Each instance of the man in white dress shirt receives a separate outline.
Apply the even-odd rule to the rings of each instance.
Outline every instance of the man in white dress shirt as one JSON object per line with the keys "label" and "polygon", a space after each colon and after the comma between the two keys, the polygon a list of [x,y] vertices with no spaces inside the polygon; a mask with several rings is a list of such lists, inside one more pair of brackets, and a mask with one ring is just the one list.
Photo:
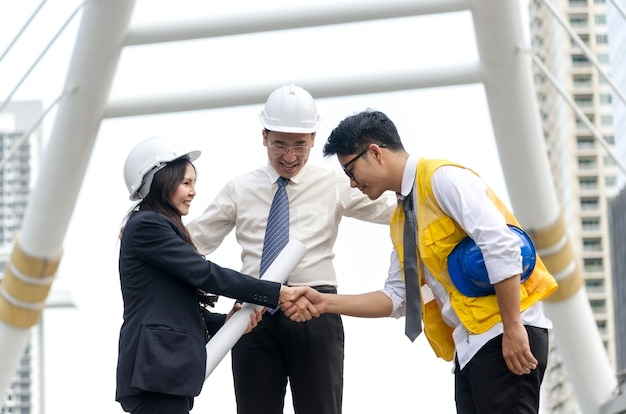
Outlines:
{"label": "man in white dress shirt", "polygon": [[[374,223],[387,224],[396,203],[392,193],[373,201],[351,186],[348,179],[338,170],[330,170],[307,164],[320,121],[313,98],[306,90],[292,84],[276,89],[269,97],[260,115],[262,126],[262,143],[267,149],[268,165],[231,180],[210,204],[203,214],[187,225],[201,254],[207,255],[216,249],[233,229],[242,248],[242,272],[258,278],[268,215],[280,176],[289,179],[286,187],[289,203],[289,236],[302,242],[307,249],[307,254],[285,283],[292,286],[311,286],[319,291],[336,293],[337,281],[333,264],[333,247],[342,217],[347,216]],[[232,350],[232,364],[238,414],[282,414],[287,383],[290,384],[295,411],[299,414],[340,414],[342,407],[344,353],[344,332],[340,315],[327,314],[305,324],[293,322],[281,312],[267,312],[255,330],[241,338]]]}
{"label": "man in white dress shirt", "polygon": [[[392,215],[390,225],[392,241],[397,254],[393,254],[388,277],[382,290],[358,295],[321,294],[312,290],[306,297],[316,305],[321,314],[329,313],[365,317],[399,317],[405,314],[406,302],[405,278],[415,277],[421,287],[421,308],[425,334],[436,355],[455,364],[455,396],[457,411],[464,414],[493,413],[538,413],[539,407],[540,387],[546,367],[548,352],[548,330],[552,325],[543,312],[540,301],[556,290],[557,284],[533,250],[534,267],[526,272],[523,267],[519,237],[508,226],[520,227],[518,221],[492,190],[474,172],[451,161],[432,159],[419,159],[406,152],[393,122],[382,112],[368,110],[345,118],[332,132],[324,148],[325,156],[336,155],[352,185],[375,201],[387,190],[395,191],[399,199],[412,196],[416,207],[417,275],[404,274],[404,210],[399,206]],[[491,291],[473,291],[462,266],[448,266],[448,258],[458,245],[469,236],[479,248],[484,260],[485,278]],[[283,305],[287,315],[296,309]]]}

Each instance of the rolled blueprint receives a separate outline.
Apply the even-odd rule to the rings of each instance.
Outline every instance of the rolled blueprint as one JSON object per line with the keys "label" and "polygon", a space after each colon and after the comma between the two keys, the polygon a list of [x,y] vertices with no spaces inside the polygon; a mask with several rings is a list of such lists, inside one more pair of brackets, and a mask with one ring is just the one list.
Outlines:
{"label": "rolled blueprint", "polygon": [[[227,321],[209,341],[206,346],[207,361],[205,379],[209,376],[225,356],[245,332],[250,319],[250,315],[257,309],[262,309],[264,306],[244,303],[239,311],[235,312],[233,316]],[[292,272],[300,262],[306,253],[306,248],[302,243],[295,239],[291,239],[288,243],[268,268],[263,276],[263,280],[273,281],[280,283],[284,283]]]}

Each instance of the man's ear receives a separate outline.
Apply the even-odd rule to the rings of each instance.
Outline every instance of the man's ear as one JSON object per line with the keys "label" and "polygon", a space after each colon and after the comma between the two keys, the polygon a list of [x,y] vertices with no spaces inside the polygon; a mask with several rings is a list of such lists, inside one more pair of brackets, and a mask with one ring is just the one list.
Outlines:
{"label": "man's ear", "polygon": [[374,144],[370,144],[369,148],[372,153],[372,154],[377,161],[380,162],[382,161],[383,153],[381,149],[378,145]]}

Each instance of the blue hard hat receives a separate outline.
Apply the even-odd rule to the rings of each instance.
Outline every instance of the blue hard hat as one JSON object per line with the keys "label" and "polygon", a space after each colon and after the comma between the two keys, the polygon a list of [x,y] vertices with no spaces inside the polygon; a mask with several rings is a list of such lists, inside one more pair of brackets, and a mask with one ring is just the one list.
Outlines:
{"label": "blue hard hat", "polygon": [[[495,293],[495,291],[489,280],[487,271],[481,251],[474,241],[468,236],[459,243],[449,255],[447,260],[450,277],[456,288],[464,295],[470,297],[475,297],[486,296]],[[510,224],[509,227],[519,238],[519,242],[521,250],[523,271],[521,277],[521,282],[525,281],[533,271],[536,261],[536,251],[532,241],[528,235],[521,229]]]}

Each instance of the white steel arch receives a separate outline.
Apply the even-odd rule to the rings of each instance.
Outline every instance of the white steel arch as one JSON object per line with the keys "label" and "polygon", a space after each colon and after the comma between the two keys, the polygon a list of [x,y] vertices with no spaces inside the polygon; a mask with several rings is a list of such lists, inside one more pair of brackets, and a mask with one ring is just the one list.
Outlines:
{"label": "white steel arch", "polygon": [[582,278],[556,197],[544,144],[532,79],[530,55],[525,51],[519,1],[494,0],[398,0],[364,3],[357,8],[342,9],[341,5],[323,9],[313,7],[305,13],[287,8],[277,15],[243,14],[226,22],[220,20],[177,23],[147,27],[130,27],[134,0],[95,0],[85,3],[81,26],[64,89],[73,91],[62,98],[36,186],[25,214],[20,234],[0,289],[0,389],[6,390],[27,341],[29,328],[39,319],[60,260],[64,238],[102,119],[106,118],[223,107],[263,102],[267,92],[266,85],[247,85],[238,89],[214,90],[183,94],[107,102],[122,48],[134,45],[302,27],[309,27],[378,19],[467,10],[472,12],[480,61],[462,66],[432,69],[421,72],[395,71],[376,76],[310,80],[308,88],[317,98],[473,83],[484,85],[503,170],[516,216],[525,228],[530,231],[546,265],[559,281],[560,288],[546,305],[546,311],[555,324],[555,335],[570,346],[562,350],[579,402],[585,413],[597,413],[601,405],[609,399],[617,384],[613,375],[582,286]]}

